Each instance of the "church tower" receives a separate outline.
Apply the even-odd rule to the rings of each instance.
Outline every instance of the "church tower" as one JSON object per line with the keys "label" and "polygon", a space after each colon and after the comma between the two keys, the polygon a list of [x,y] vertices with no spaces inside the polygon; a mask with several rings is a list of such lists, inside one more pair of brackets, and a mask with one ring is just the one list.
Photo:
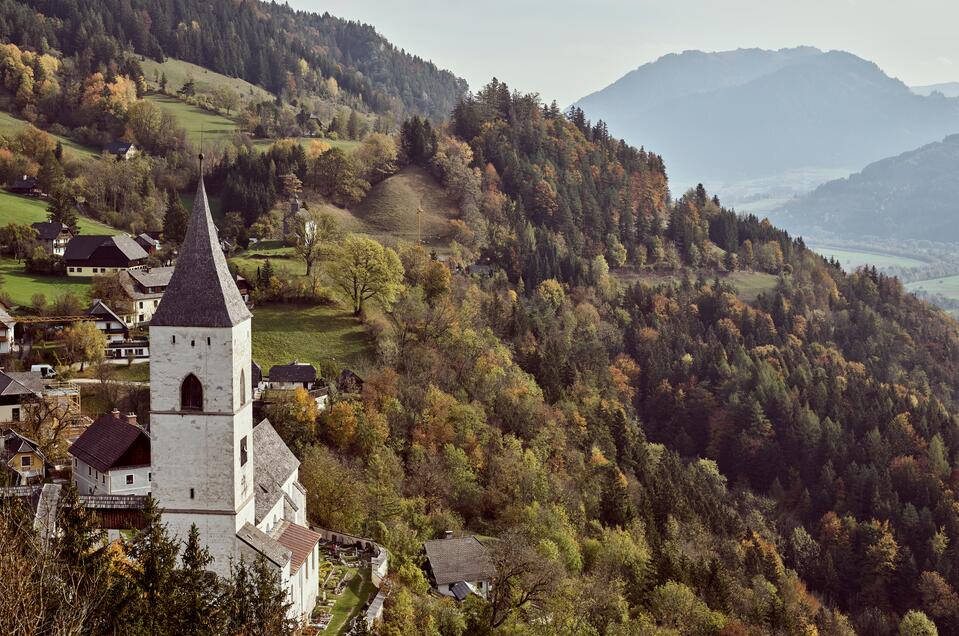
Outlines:
{"label": "church tower", "polygon": [[150,377],[152,457],[152,492],[172,533],[185,540],[192,523],[198,525],[201,540],[214,559],[213,569],[221,575],[228,575],[230,559],[238,555],[236,532],[247,523],[255,523],[252,400],[249,376],[251,369],[251,315],[230,273],[217,236],[203,182],[201,154],[201,174],[188,227],[170,283],[150,325],[151,361]]}

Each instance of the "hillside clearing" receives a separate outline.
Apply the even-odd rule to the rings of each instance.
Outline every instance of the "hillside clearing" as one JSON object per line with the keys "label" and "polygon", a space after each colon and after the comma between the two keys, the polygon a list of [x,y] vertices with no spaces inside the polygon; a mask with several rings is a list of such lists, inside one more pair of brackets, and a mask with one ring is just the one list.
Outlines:
{"label": "hillside clearing", "polygon": [[[459,211],[455,203],[434,177],[421,167],[409,166],[375,186],[366,197],[353,211],[353,215],[370,227],[373,234],[384,234],[407,241],[416,241],[421,229],[423,242],[428,245],[444,244],[449,234],[449,221],[458,216]],[[418,219],[417,210],[423,209],[422,218]]]}
{"label": "hillside clearing", "polygon": [[[745,302],[751,302],[757,299],[760,294],[773,291],[776,287],[778,279],[775,275],[762,272],[742,271],[738,271],[730,273],[701,272],[707,281],[711,281],[717,277],[722,281],[736,288],[738,297]],[[678,285],[682,279],[682,274],[678,272],[662,272],[627,270],[618,270],[611,273],[620,283],[628,285],[640,282],[653,286],[668,284]],[[690,280],[695,281],[700,272],[689,272]]]}
{"label": "hillside clearing", "polygon": [[220,74],[203,67],[187,62],[170,58],[161,63],[148,58],[142,58],[140,63],[151,89],[159,89],[159,79],[162,75],[166,76],[169,89],[177,90],[185,84],[188,78],[193,77],[198,92],[211,92],[214,88],[226,87],[232,89],[244,100],[255,99],[260,101],[274,99],[273,95],[264,89],[239,78],[235,78]]}
{"label": "hillside clearing", "polygon": [[[92,156],[99,156],[100,150],[89,146],[85,146],[64,136],[52,134],[48,132],[48,134],[62,144],[66,152],[74,154],[78,158],[84,158]],[[25,120],[20,119],[9,113],[0,111],[0,134],[13,137],[30,123]]]}
{"label": "hillside clearing", "polygon": [[204,143],[226,141],[232,138],[239,130],[237,123],[226,117],[200,108],[170,96],[156,93],[150,93],[144,98],[171,114],[177,121],[179,126],[185,129],[188,141],[199,148],[201,136]]}
{"label": "hillside clearing", "polygon": [[267,372],[271,366],[297,360],[311,363],[318,367],[335,359],[336,366],[355,366],[364,364],[372,354],[372,343],[362,324],[347,311],[333,307],[271,304],[255,307],[253,311],[253,358]]}
{"label": "hillside clearing", "polygon": [[[47,210],[47,202],[41,199],[19,196],[0,190],[0,226],[12,223],[29,225],[35,222],[46,221],[48,217]],[[99,234],[104,235],[116,235],[121,231],[91,219],[81,217],[78,222],[80,233],[87,235]]]}

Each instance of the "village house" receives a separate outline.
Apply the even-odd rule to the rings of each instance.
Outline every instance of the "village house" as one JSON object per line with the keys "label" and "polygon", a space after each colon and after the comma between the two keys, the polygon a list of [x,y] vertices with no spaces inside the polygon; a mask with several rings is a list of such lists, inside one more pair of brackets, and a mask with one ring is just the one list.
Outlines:
{"label": "village house", "polygon": [[46,477],[47,461],[45,456],[36,442],[10,428],[0,432],[0,459],[3,463],[7,476],[7,483],[16,486],[27,485],[35,483],[42,483]]}
{"label": "village house", "polygon": [[17,349],[15,337],[15,329],[17,322],[15,318],[9,313],[9,309],[0,302],[0,355],[4,354],[8,354]]}
{"label": "village house", "polygon": [[38,180],[34,177],[28,175],[24,175],[12,181],[7,187],[7,190],[12,193],[27,196],[39,197],[43,194],[39,186]]}
{"label": "village house", "polygon": [[139,151],[136,145],[130,142],[118,141],[114,141],[105,147],[104,152],[114,157],[118,160],[126,160],[131,159],[137,155]]}
{"label": "village house", "polygon": [[44,390],[43,379],[39,373],[31,372],[8,372],[0,371],[0,423],[20,422],[26,418],[26,411],[32,404],[36,404],[43,396]]}
{"label": "village house", "polygon": [[[170,266],[163,266],[129,270],[120,274],[120,284],[127,298],[133,313],[124,312],[120,314],[126,325],[133,327],[149,323],[157,310],[173,275],[174,267]],[[242,277],[237,275],[235,281],[238,289],[245,302],[249,303],[251,289],[248,282]]]}
{"label": "village house", "polygon": [[105,335],[108,343],[121,342],[125,340],[129,337],[129,329],[122,318],[121,318],[101,300],[96,299],[84,315],[94,318],[96,327]]}
{"label": "village house", "polygon": [[73,237],[73,234],[67,225],[57,222],[46,221],[32,223],[31,226],[37,233],[38,237],[38,243],[50,254],[59,256],[63,256],[65,252],[66,246]]}
{"label": "village house", "polygon": [[136,338],[132,339],[113,342],[108,343],[105,349],[105,356],[110,359],[121,360],[142,360],[149,359],[150,355],[149,340],[145,338]]}
{"label": "village house", "polygon": [[310,391],[317,382],[317,371],[311,364],[294,361],[284,365],[275,365],[270,368],[267,379],[268,388],[274,390],[293,390],[297,388],[303,388]]}
{"label": "village house", "polygon": [[495,571],[488,549],[474,536],[454,538],[448,530],[444,539],[426,541],[424,545],[428,564],[432,577],[434,588],[439,594],[455,598],[459,601],[463,601],[471,594],[476,594],[484,599],[488,597]]}
{"label": "village house", "polygon": [[122,418],[118,409],[97,418],[69,448],[73,467],[73,481],[80,494],[131,495],[145,495],[151,492],[151,475],[150,436],[138,425],[136,415],[131,413]]}
{"label": "village house", "polygon": [[96,275],[141,268],[145,265],[148,255],[144,249],[130,237],[125,235],[108,236],[100,235],[80,235],[71,239],[65,248],[64,259],[68,276],[79,277],[90,277]]}

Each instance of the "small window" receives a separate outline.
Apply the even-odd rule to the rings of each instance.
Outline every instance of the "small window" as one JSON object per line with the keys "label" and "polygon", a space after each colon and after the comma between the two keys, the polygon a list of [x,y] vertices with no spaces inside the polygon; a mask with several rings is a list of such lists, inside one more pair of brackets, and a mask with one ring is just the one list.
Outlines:
{"label": "small window", "polygon": [[24,467],[30,467],[32,464],[32,459],[30,456],[26,455],[21,457],[21,466]]}
{"label": "small window", "polygon": [[195,347],[195,340],[191,340],[191,347]]}
{"label": "small window", "polygon": [[175,344],[176,342],[176,337],[177,336],[173,335],[171,340],[172,344]]}
{"label": "small window", "polygon": [[207,337],[207,345],[210,346],[211,344],[211,337]]}
{"label": "small window", "polygon": [[241,369],[240,382],[240,403],[242,407],[246,402],[246,387],[245,370]]}
{"label": "small window", "polygon": [[21,420],[20,419],[20,408],[15,406],[12,410],[11,414],[12,420],[16,422]]}
{"label": "small window", "polygon": [[190,498],[191,500],[195,498],[195,493],[194,488],[190,488]]}
{"label": "small window", "polygon": [[152,482],[152,472],[151,472],[149,473],[148,474],[148,481]]}
{"label": "small window", "polygon": [[241,439],[240,448],[240,467],[245,466],[246,462],[247,464],[248,456],[247,437],[245,436]]}
{"label": "small window", "polygon": [[88,476],[92,476],[92,468],[88,466]]}
{"label": "small window", "polygon": [[132,475],[126,475],[126,484],[129,485],[133,485],[134,483],[134,475],[130,474]]}
{"label": "small window", "polygon": [[78,462],[77,458],[74,458],[73,462],[75,469],[78,466]]}

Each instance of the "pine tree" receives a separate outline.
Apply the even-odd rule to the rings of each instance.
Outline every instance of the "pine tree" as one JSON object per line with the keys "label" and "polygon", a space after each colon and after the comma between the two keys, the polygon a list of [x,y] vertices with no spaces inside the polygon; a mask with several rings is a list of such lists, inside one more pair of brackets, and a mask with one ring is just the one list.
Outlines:
{"label": "pine tree", "polygon": [[125,577],[135,594],[133,598],[138,606],[130,612],[130,616],[140,621],[144,632],[153,635],[171,632],[170,625],[176,615],[175,598],[177,578],[176,567],[180,548],[178,542],[168,534],[166,525],[162,523],[160,513],[155,500],[149,496],[143,510],[144,527],[129,546],[128,551],[132,561],[124,567]]}
{"label": "pine tree", "polygon": [[229,617],[228,634],[259,634],[284,635],[296,633],[297,624],[287,616],[290,605],[285,591],[280,584],[279,573],[270,566],[264,557],[260,556],[252,565],[243,560],[231,567],[231,577],[228,583],[225,599],[226,608]]}
{"label": "pine tree", "polygon": [[164,234],[163,238],[167,242],[178,246],[184,240],[189,220],[188,214],[175,190],[170,190],[168,198],[168,205],[164,220],[163,230]]}
{"label": "pine tree", "polygon": [[74,197],[68,186],[66,181],[62,179],[55,183],[51,191],[47,210],[48,218],[51,222],[58,222],[67,226],[74,235],[79,234],[78,222],[79,218]]}
{"label": "pine tree", "polygon": [[200,636],[220,634],[224,631],[226,619],[220,604],[221,583],[219,577],[208,569],[213,560],[207,548],[201,546],[198,528],[195,524],[191,527],[182,555],[182,566],[176,573],[176,596],[172,627],[176,633]]}

